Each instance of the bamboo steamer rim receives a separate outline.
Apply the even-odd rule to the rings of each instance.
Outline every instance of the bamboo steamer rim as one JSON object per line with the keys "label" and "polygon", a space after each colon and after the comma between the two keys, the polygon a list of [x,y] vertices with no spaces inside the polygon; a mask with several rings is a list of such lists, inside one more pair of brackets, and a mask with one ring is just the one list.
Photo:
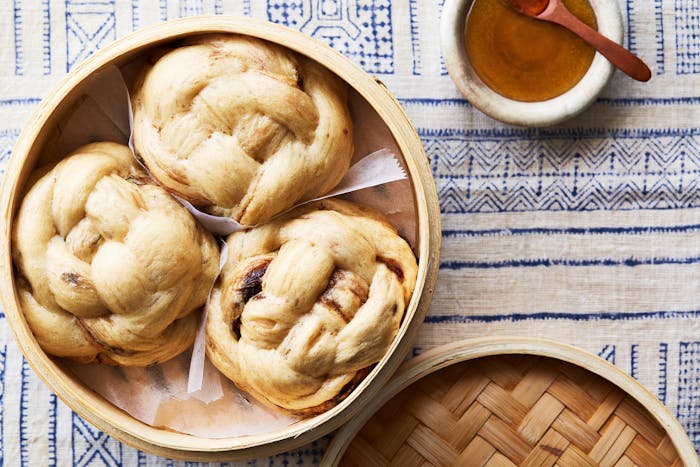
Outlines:
{"label": "bamboo steamer rim", "polygon": [[391,380],[382,390],[359,414],[338,430],[327,449],[321,462],[323,466],[338,466],[345,452],[364,425],[392,398],[417,381],[449,366],[485,357],[511,355],[529,355],[550,358],[578,366],[608,381],[639,402],[667,433],[673,444],[681,460],[688,466],[700,465],[700,460],[690,439],[678,421],[660,401],[646,388],[628,374],[601,358],[576,347],[547,339],[504,336],[470,339],[454,342],[434,348],[414,358],[402,365]]}
{"label": "bamboo steamer rim", "polygon": [[[107,434],[138,449],[165,457],[201,461],[242,460],[279,453],[304,445],[329,433],[348,421],[360,408],[371,400],[399,366],[409,351],[428,308],[438,271],[441,234],[438,198],[427,157],[414,127],[396,99],[379,80],[374,79],[358,66],[328,46],[300,32],[266,21],[244,17],[205,16],[179,19],[147,27],[132,33],[103,48],[77,66],[50,91],[31,116],[17,140],[4,177],[0,199],[5,218],[1,231],[2,304],[17,343],[32,369],[61,400],[82,417]],[[343,402],[326,412],[273,433],[216,439],[199,437],[151,427],[135,419],[86,387],[72,374],[64,370],[40,348],[20,310],[11,255],[11,236],[14,215],[19,205],[21,189],[33,167],[26,163],[35,161],[56,118],[56,111],[75,91],[77,87],[93,74],[116,62],[122,63],[148,48],[190,36],[209,33],[227,33],[249,35],[280,44],[320,63],[343,79],[372,107],[387,126],[404,158],[416,201],[418,268],[417,283],[398,334],[386,354],[371,372]]]}

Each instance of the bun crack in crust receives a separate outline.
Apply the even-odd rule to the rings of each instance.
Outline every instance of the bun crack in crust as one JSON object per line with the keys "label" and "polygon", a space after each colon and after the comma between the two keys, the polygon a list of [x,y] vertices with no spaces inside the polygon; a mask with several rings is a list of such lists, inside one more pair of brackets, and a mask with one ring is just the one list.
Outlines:
{"label": "bun crack in crust", "polygon": [[170,359],[190,346],[194,338],[199,314],[192,312],[204,305],[211,285],[218,271],[218,247],[213,237],[199,226],[188,212],[162,188],[154,184],[136,164],[129,148],[115,143],[95,143],[81,147],[44,174],[31,188],[24,198],[17,217],[13,235],[13,250],[21,306],[30,328],[45,352],[86,362],[94,361],[125,366],[143,366]]}
{"label": "bun crack in crust", "polygon": [[210,214],[232,217],[244,225],[259,225],[301,201],[312,199],[328,192],[339,182],[347,170],[353,153],[351,120],[347,106],[347,85],[322,66],[283,47],[254,38],[234,35],[209,35],[190,41],[166,53],[146,69],[135,85],[133,95],[135,149],[153,176],[165,187]]}
{"label": "bun crack in crust", "polygon": [[366,208],[338,200],[325,200],[301,207],[269,223],[246,231],[236,232],[228,237],[229,257],[213,290],[207,309],[207,353],[214,365],[236,384],[270,406],[300,415],[312,415],[327,410],[344,398],[366,373],[369,367],[381,359],[393,341],[414,288],[417,274],[416,260],[409,246],[379,214]]}

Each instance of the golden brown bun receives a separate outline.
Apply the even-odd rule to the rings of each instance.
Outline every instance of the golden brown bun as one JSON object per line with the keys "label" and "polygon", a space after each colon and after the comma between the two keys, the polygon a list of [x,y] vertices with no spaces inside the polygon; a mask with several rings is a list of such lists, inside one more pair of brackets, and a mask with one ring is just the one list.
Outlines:
{"label": "golden brown bun", "polygon": [[146,69],[134,87],[133,96],[135,150],[153,175],[163,186],[211,214],[230,216],[245,225],[258,225],[303,200],[309,200],[330,191],[347,171],[352,155],[352,124],[347,106],[347,86],[325,68],[280,46],[251,37],[232,35],[209,35],[186,43],[166,53]]}
{"label": "golden brown bun", "polygon": [[137,165],[129,148],[115,143],[95,143],[81,147],[44,174],[31,188],[23,199],[13,231],[13,253],[17,274],[21,306],[28,323],[43,349],[48,353],[87,362],[94,361],[127,366],[143,366],[170,359],[188,347],[194,338],[199,313],[192,313],[204,304],[210,286],[218,271],[218,249],[215,239],[197,224],[189,213],[162,188],[154,184]]}
{"label": "golden brown bun", "polygon": [[339,200],[325,200],[301,207],[262,226],[228,236],[229,257],[213,290],[207,309],[207,353],[214,365],[236,384],[270,406],[297,414],[310,415],[328,409],[344,397],[366,372],[367,368],[381,359],[393,341],[414,288],[417,274],[416,260],[409,246],[379,214],[369,209]]}

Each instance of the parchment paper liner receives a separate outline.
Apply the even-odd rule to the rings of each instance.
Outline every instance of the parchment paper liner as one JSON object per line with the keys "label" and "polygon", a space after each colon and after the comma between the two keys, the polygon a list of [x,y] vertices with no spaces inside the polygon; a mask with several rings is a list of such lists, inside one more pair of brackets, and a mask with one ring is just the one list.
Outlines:
{"label": "parchment paper liner", "polygon": [[[277,412],[262,405],[250,396],[239,390],[206,359],[202,365],[203,378],[200,385],[197,377],[189,373],[191,350],[167,362],[145,368],[128,368],[91,364],[81,364],[65,359],[63,364],[78,377],[85,385],[137,419],[154,427],[161,427],[197,436],[216,438],[258,434],[277,430],[294,423],[297,419]],[[64,156],[73,150],[87,143],[99,141],[113,141],[129,145],[131,124],[129,100],[125,95],[123,81],[115,84],[115,68],[111,67],[95,75],[88,81],[65,119],[65,125],[57,129],[46,145],[51,147],[41,162],[46,163]],[[371,206],[383,213],[416,252],[416,218],[415,201],[410,180],[405,179],[345,194],[342,198]],[[405,163],[393,137],[384,122],[362,97],[350,90],[349,105],[354,127],[353,131],[355,151],[351,164],[380,149],[386,149],[396,154],[405,173]],[[127,80],[134,77],[134,70],[140,67],[143,59],[136,59],[120,69]]]}

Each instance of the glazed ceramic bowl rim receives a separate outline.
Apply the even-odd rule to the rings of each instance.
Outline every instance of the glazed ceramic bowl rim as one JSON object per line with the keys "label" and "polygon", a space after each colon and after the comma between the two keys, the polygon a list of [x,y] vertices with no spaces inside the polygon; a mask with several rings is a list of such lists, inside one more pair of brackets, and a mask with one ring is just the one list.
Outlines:
{"label": "glazed ceramic bowl rim", "polygon": [[[486,85],[476,73],[470,63],[464,45],[464,32],[467,14],[474,0],[446,0],[443,9],[441,21],[441,47],[446,67],[450,76],[459,90],[468,101],[484,113],[496,119],[509,124],[524,126],[548,126],[561,122],[578,114],[592,104],[610,79],[615,69],[600,53],[596,53],[590,67],[584,76],[573,88],[561,95],[549,100],[536,102],[525,102],[509,99],[499,94]],[[606,0],[589,0],[595,13],[599,32],[617,43],[622,43],[623,33],[623,22],[621,13],[617,2]]]}
{"label": "glazed ceramic bowl rim", "polygon": [[[440,245],[440,220],[437,193],[425,153],[415,129],[396,99],[384,86],[348,59],[324,44],[300,32],[265,21],[244,17],[205,17],[201,16],[171,21],[143,28],[108,45],[77,66],[50,91],[29,118],[16,143],[3,180],[0,201],[6,220],[0,229],[0,266],[3,281],[0,297],[15,339],[33,370],[69,407],[99,429],[127,444],[161,456],[204,461],[240,460],[287,451],[321,437],[346,422],[377,393],[409,352],[427,310],[437,276]],[[226,438],[204,438],[151,427],[135,419],[94,393],[40,348],[21,312],[11,256],[11,234],[14,216],[21,199],[21,191],[36,163],[41,149],[78,88],[92,75],[115,63],[124,64],[137,53],[159,44],[205,33],[229,33],[250,35],[281,44],[322,64],[346,81],[377,113],[387,126],[404,158],[416,201],[417,247],[419,259],[417,283],[398,334],[384,357],[347,399],[325,413],[299,422],[287,428],[264,434]]]}

